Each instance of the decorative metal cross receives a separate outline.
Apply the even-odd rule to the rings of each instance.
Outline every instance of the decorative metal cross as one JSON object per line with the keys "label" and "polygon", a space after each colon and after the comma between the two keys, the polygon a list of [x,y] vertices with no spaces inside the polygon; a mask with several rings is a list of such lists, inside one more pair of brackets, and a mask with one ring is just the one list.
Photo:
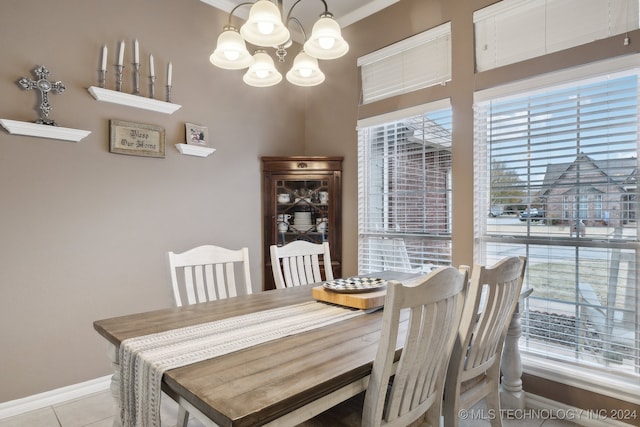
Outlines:
{"label": "decorative metal cross", "polygon": [[45,66],[39,66],[34,69],[34,73],[38,79],[37,81],[24,77],[17,82],[26,90],[36,89],[40,90],[41,96],[40,111],[41,109],[41,118],[36,121],[36,123],[47,125],[57,126],[56,122],[48,117],[49,114],[53,108],[48,101],[48,93],[52,90],[58,93],[62,93],[66,88],[64,84],[60,81],[53,83],[47,79],[50,73],[50,72]]}

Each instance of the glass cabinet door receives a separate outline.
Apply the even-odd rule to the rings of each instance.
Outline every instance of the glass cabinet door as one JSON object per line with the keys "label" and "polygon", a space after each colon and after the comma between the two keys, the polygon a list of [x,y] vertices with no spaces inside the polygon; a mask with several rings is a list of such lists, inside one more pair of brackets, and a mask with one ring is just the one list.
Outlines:
{"label": "glass cabinet door", "polygon": [[304,179],[275,179],[275,229],[277,233],[276,244],[280,246],[295,240],[304,240],[316,243],[327,241],[331,216],[330,204],[329,181],[326,177],[315,179],[308,177]]}

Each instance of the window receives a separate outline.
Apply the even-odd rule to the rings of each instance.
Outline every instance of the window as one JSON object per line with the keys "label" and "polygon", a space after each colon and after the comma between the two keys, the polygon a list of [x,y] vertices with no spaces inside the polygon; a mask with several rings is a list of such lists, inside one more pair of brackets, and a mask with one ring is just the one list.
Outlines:
{"label": "window", "polygon": [[[547,54],[626,32],[638,28],[638,0],[504,0],[474,13],[476,64],[478,72]],[[566,19],[573,15],[575,10],[580,10],[580,19]]]}
{"label": "window", "polygon": [[358,223],[359,231],[359,273],[364,274],[388,269],[409,272],[429,272],[433,266],[451,265],[451,110],[448,100],[412,110],[397,112],[387,116],[359,121],[358,161],[359,177]]}
{"label": "window", "polygon": [[594,218],[597,219],[603,219],[602,212],[602,204],[603,196],[599,194],[598,194],[594,196]]}
{"label": "window", "polygon": [[362,87],[362,103],[364,104],[427,87],[443,83],[451,79],[451,56],[450,23],[446,23],[435,28],[416,35],[362,57],[358,58],[357,66],[361,67]]}
{"label": "window", "polygon": [[[477,256],[481,262],[491,264],[507,254],[525,255],[528,260],[525,286],[535,289],[523,306],[523,336],[520,344],[526,367],[544,366],[549,369],[562,365],[553,378],[557,379],[573,367],[581,370],[580,379],[590,375],[600,386],[609,384],[612,393],[638,393],[640,381],[640,297],[638,277],[639,250],[637,212],[639,81],[640,70],[604,74],[600,77],[580,78],[599,69],[616,66],[612,61],[544,77],[545,81],[535,80],[476,94],[475,178],[478,183],[475,205],[485,207],[476,213]],[[495,218],[487,214],[490,205],[503,205],[504,215]],[[624,68],[639,61],[637,57],[624,59]]]}

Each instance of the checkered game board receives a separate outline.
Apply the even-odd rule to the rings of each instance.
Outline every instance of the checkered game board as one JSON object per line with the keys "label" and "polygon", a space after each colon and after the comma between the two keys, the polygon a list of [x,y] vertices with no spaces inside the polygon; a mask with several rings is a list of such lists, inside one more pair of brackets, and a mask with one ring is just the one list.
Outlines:
{"label": "checkered game board", "polygon": [[360,277],[349,277],[347,278],[337,279],[325,282],[323,286],[326,289],[338,292],[362,292],[378,290],[386,285],[386,281],[380,278]]}

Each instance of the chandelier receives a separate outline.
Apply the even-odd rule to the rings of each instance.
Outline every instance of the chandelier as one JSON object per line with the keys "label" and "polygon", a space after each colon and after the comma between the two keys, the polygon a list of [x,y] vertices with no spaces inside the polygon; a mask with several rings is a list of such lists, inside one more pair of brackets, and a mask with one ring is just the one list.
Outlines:
{"label": "chandelier", "polygon": [[[286,51],[293,43],[287,26],[292,22],[298,25],[304,37],[303,48],[294,59],[292,67],[285,75],[290,83],[300,86],[314,86],[324,82],[325,76],[318,66],[318,60],[329,60],[338,58],[348,53],[349,45],[342,37],[340,27],[329,11],[325,0],[320,0],[324,5],[324,11],[313,26],[312,32],[308,39],[300,21],[292,15],[292,11],[301,0],[297,0],[290,8],[283,23],[281,12],[276,4],[270,0],[258,0],[254,2],[242,3],[234,7],[229,14],[228,20],[217,40],[216,48],[210,57],[210,61],[216,66],[224,69],[233,70],[248,68],[242,79],[246,84],[257,87],[264,87],[276,85],[282,80],[282,75],[275,67],[274,61],[264,48],[273,47],[280,62],[284,62]],[[248,19],[239,30],[231,24],[231,18],[238,7],[251,5]],[[258,47],[252,56],[248,51],[246,42]],[[282,5],[282,0],[277,1]]]}

